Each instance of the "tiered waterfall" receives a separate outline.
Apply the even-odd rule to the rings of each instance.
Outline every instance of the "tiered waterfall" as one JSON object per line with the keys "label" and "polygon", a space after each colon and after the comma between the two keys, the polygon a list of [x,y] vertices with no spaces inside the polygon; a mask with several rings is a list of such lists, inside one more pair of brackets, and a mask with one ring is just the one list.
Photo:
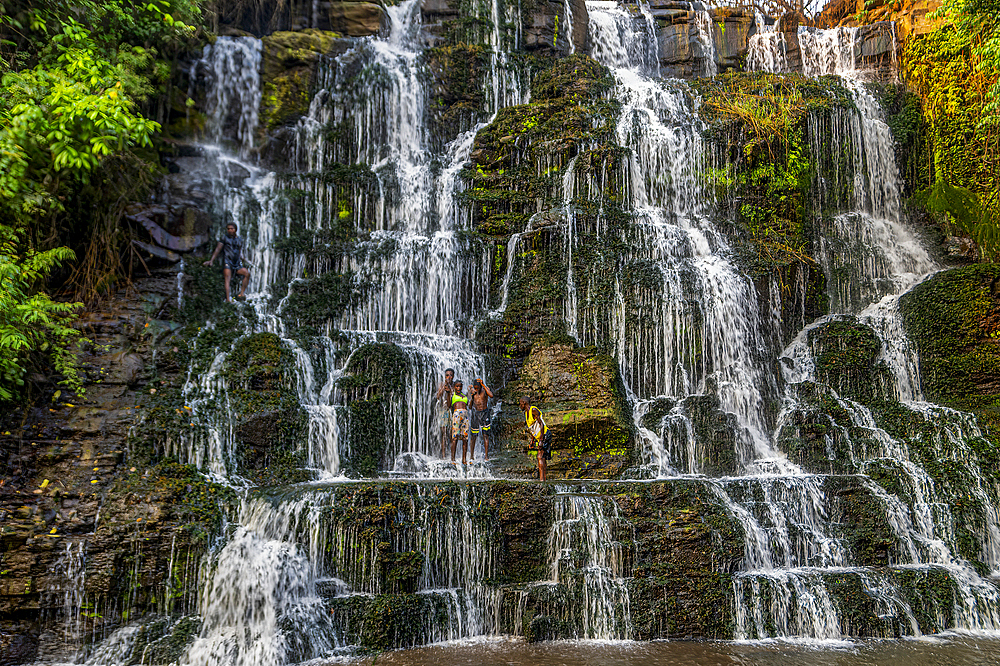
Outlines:
{"label": "tiered waterfall", "polygon": [[[193,426],[171,441],[171,452],[244,493],[238,514],[203,566],[202,627],[182,663],[275,666],[338,654],[360,644],[393,647],[502,634],[617,640],[682,635],[693,621],[670,595],[677,564],[649,561],[651,551],[683,547],[664,526],[664,515],[722,553],[686,590],[720,612],[719,637],[743,639],[918,635],[931,630],[1000,630],[1000,595],[990,577],[1000,566],[999,488],[983,472],[974,444],[982,435],[973,416],[922,401],[918,363],[900,317],[899,296],[940,268],[905,219],[893,137],[857,63],[854,30],[800,30],[805,75],[837,74],[849,104],[809,113],[805,141],[811,160],[829,166],[810,183],[816,260],[785,281],[749,272],[734,245],[723,195],[709,185],[731,158],[710,139],[695,88],[682,80],[661,78],[657,20],[649,6],[587,0],[589,55],[610,70],[615,114],[609,141],[623,150],[603,167],[595,166],[598,138],[545,151],[516,144],[553,190],[500,242],[476,231],[466,195],[477,138],[510,107],[529,103],[531,71],[516,57],[522,17],[501,0],[478,7],[483,43],[482,111],[442,133],[435,120],[419,0],[387,8],[390,24],[382,36],[356,40],[339,54],[322,56],[307,115],[283,130],[279,168],[258,150],[261,43],[253,37],[217,38],[191,73],[206,86],[210,109],[202,150],[216,157],[217,218],[239,222],[254,264],[247,303],[238,305],[238,341],[215,350],[208,368],[192,367],[184,391]],[[448,366],[462,379],[512,380],[518,368],[496,368],[476,331],[503,318],[541,237],[549,239],[565,289],[550,317],[577,345],[602,348],[617,366],[634,429],[633,464],[618,481],[511,481],[480,457],[467,467],[442,458],[430,399]],[[295,394],[308,420],[299,448],[317,481],[256,490],[242,473],[225,369],[239,340],[263,333],[278,335],[290,359]],[[866,388],[895,405],[894,418],[920,429],[919,451],[866,402],[831,381],[820,360],[835,325],[870,331],[881,383]],[[372,442],[350,377],[369,367],[376,352],[401,369],[397,382],[383,373],[378,401],[387,425]],[[747,58],[753,67],[778,72],[786,68],[783,36],[761,27]],[[701,11],[696,43],[704,76],[716,75],[712,19]],[[829,313],[817,319],[804,314],[811,269],[824,284]],[[596,240],[614,248],[610,278],[579,258]],[[944,487],[926,468],[928,459],[962,464],[962,486]],[[823,450],[819,462],[791,453],[807,437]],[[959,494],[977,510],[957,515],[952,509]],[[788,301],[796,313],[793,329],[783,330]],[[363,469],[355,461],[373,451],[375,460]],[[214,323],[198,334],[212,346]],[[302,302],[325,313],[303,315]]]}

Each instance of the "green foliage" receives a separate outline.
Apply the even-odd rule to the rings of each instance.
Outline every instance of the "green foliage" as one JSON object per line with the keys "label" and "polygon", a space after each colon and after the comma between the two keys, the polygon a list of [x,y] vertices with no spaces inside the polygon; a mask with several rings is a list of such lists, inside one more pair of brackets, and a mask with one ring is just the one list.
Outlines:
{"label": "green foliage", "polygon": [[39,64],[33,69],[7,73],[2,80],[5,103],[0,108],[0,206],[11,208],[15,219],[63,210],[59,198],[61,181],[74,178],[86,184],[90,172],[105,157],[135,145],[148,146],[159,125],[134,112],[134,105],[123,85],[128,73],[122,65],[113,65],[99,56],[89,31],[71,22],[52,40],[58,54],[52,64]]}
{"label": "green foliage", "polygon": [[48,354],[57,373],[63,376],[59,384],[75,392],[81,391],[83,378],[77,365],[73,347],[80,333],[71,326],[80,303],[57,303],[38,288],[51,271],[63,262],[73,259],[73,253],[65,247],[41,252],[30,250],[18,253],[14,234],[0,225],[0,403],[14,400],[21,395],[25,384],[24,377],[36,354]]}
{"label": "green foliage", "polygon": [[836,107],[846,107],[851,104],[849,95],[838,80],[832,77],[808,79],[799,75],[780,75],[760,73],[732,73],[693,83],[704,100],[699,112],[708,125],[708,133],[720,155],[723,166],[710,171],[706,176],[720,198],[723,216],[736,221],[736,234],[745,263],[751,272],[769,271],[775,267],[807,260],[808,239],[805,224],[810,192],[820,156],[810,154],[805,137],[806,125],[810,118]]}
{"label": "green foliage", "polygon": [[995,137],[1000,123],[1000,13],[995,0],[946,0],[938,15],[948,23],[938,30],[910,39],[904,51],[900,67],[908,83],[923,99],[935,181],[937,208],[954,215],[962,210],[951,207],[958,195],[955,191],[944,193],[936,183],[942,181],[949,186],[963,188],[979,197],[978,222],[956,220],[958,228],[970,234],[979,245],[985,259],[996,259],[1000,230],[1000,144]]}

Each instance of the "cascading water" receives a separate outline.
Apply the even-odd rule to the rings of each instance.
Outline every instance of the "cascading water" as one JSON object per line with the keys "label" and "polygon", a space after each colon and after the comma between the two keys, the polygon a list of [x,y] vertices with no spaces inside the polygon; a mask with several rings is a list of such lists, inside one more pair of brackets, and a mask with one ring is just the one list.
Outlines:
{"label": "cascading water", "polygon": [[[411,633],[384,637],[389,648],[506,633],[541,635],[556,623],[567,636],[619,640],[636,638],[631,597],[638,538],[616,501],[582,485],[557,487],[544,540],[546,567],[533,582],[505,585],[496,525],[504,487],[467,481],[492,475],[483,464],[456,469],[440,458],[436,418],[428,404],[447,366],[467,383],[487,368],[471,340],[476,320],[503,316],[525,238],[547,221],[538,216],[508,238],[498,310],[488,311],[492,248],[466,234],[471,221],[458,194],[476,135],[503,107],[524,102],[526,94],[505,52],[512,47],[500,25],[519,21],[515,11],[495,2],[476,11],[491,23],[487,114],[443,143],[431,135],[426,63],[422,60],[418,0],[386,8],[390,26],[384,38],[357,40],[340,56],[322,58],[308,115],[287,131],[288,172],[267,173],[225,152],[226,137],[246,160],[258,127],[260,43],[252,38],[218,38],[199,65],[213,75],[207,153],[217,157],[216,185],[224,217],[240,221],[254,265],[249,304],[237,310],[242,333],[273,332],[292,353],[296,395],[308,419],[304,461],[328,483],[276,491],[248,491],[225,545],[210,557],[201,603],[202,630],[181,663],[277,666],[338,655],[375,629],[355,626],[359,608],[388,615],[387,595],[405,595]],[[583,166],[586,145],[563,161],[535,165],[539,172],[562,171],[557,193],[568,291],[560,311],[568,333],[582,345],[606,345],[619,366],[639,435],[640,476],[701,484],[742,532],[742,552],[731,569],[734,631],[739,639],[782,637],[838,639],[855,632],[842,590],[858,590],[878,620],[874,636],[917,635],[922,630],[911,578],[944,576],[953,593],[950,624],[961,629],[1000,629],[1000,594],[963,556],[952,494],[926,472],[927,456],[968,465],[970,501],[983,510],[974,556],[993,572],[1000,568],[1000,518],[994,506],[998,490],[985,480],[970,442],[983,436],[970,416],[921,402],[919,371],[899,315],[898,296],[937,267],[904,221],[891,135],[873,96],[856,78],[844,78],[855,109],[832,109],[828,118],[810,117],[806,135],[811,151],[821,154],[826,130],[847,153],[844,164],[815,185],[813,195],[831,215],[815,221],[821,231],[817,258],[826,273],[831,315],[804,327],[779,358],[780,303],[762,297],[711,217],[716,203],[703,184],[711,162],[697,97],[684,82],[661,80],[657,22],[647,6],[587,1],[592,57],[612,69],[620,109],[614,135],[626,152],[617,173],[594,173]],[[885,395],[926,428],[921,450],[881,425],[871,408],[822,384],[817,363],[820,327],[845,321],[867,325],[879,339]],[[171,452],[230,483],[237,483],[236,438],[224,372],[230,348],[214,348],[211,321],[199,336],[215,357],[205,374],[189,373],[183,394],[193,431],[172,444]],[[342,465],[367,443],[349,437],[358,417],[345,407],[352,363],[370,349],[386,346],[405,367],[397,394],[384,406],[388,425],[378,471],[403,482],[347,483]],[[806,75],[856,73],[857,32],[801,30],[799,40]],[[810,473],[787,459],[781,443],[801,427],[816,390],[838,409],[821,424],[831,474]],[[348,276],[350,296],[325,322],[304,334],[294,304],[297,291],[326,275]],[[592,299],[592,275],[575,263],[583,234],[612,238],[622,254],[607,308]],[[865,553],[842,519],[857,495],[882,519],[878,557]],[[603,216],[578,215],[577,202],[598,200],[609,178],[622,183],[629,223],[613,228]],[[758,70],[787,70],[783,33],[762,31],[752,38],[748,62]],[[320,252],[281,249],[277,241],[301,234],[333,240],[340,220],[357,239],[350,252],[329,241]],[[705,75],[716,74],[713,18],[698,10],[695,25]],[[904,487],[893,493],[877,481],[890,468]],[[570,2],[565,2],[557,31],[572,35]],[[292,192],[304,201],[299,219],[289,213]]]}

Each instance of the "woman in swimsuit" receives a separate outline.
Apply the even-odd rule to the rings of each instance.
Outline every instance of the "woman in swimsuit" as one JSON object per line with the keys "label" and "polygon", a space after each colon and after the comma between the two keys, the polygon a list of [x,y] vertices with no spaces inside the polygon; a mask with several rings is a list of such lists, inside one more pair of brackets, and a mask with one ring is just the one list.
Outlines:
{"label": "woman in swimsuit", "polygon": [[462,381],[454,381],[451,399],[452,421],[452,437],[451,460],[454,464],[458,440],[462,439],[462,463],[467,465],[467,443],[469,435],[469,428],[468,397],[462,393],[463,385]]}

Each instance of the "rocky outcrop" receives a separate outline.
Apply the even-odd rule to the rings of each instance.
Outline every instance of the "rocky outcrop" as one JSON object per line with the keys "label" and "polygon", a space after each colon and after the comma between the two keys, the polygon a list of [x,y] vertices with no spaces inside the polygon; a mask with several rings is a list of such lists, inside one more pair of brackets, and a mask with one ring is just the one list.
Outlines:
{"label": "rocky outcrop", "polygon": [[[709,9],[699,2],[686,2],[678,0],[655,0],[648,5],[656,26],[661,75],[666,77],[687,78],[742,68],[747,51],[749,38],[756,30],[753,15],[742,10],[727,8]],[[637,20],[641,19],[636,8]]]}
{"label": "rocky outcrop", "polygon": [[[533,0],[518,6],[521,19],[521,47],[526,51],[541,55],[564,55],[586,52],[588,17],[585,0]],[[495,28],[488,10],[481,15],[475,11],[471,11],[457,0],[426,0],[421,6],[424,37],[430,46],[456,46],[460,44],[488,44]],[[509,27],[499,26],[500,35],[505,38]]]}
{"label": "rocky outcrop", "polygon": [[[553,433],[553,456],[548,465],[548,472],[554,478],[608,478],[618,476],[630,461],[633,427],[624,416],[625,405],[624,390],[617,375],[617,367],[613,359],[590,350],[575,349],[569,344],[547,344],[539,342],[533,348],[516,380],[504,387],[504,405],[515,406],[520,395],[528,396],[540,410],[547,425]],[[524,417],[517,409],[508,409],[506,428],[512,438],[527,452],[528,439],[524,429]],[[529,452],[526,460],[517,471],[531,473],[536,465]]]}
{"label": "rocky outcrop", "polygon": [[378,34],[386,25],[388,20],[383,4],[361,0],[293,0],[289,1],[267,1],[256,3],[226,3],[219,8],[220,34],[233,33],[248,33],[259,36],[281,31],[301,31],[314,30],[333,32],[352,37],[364,37]]}

